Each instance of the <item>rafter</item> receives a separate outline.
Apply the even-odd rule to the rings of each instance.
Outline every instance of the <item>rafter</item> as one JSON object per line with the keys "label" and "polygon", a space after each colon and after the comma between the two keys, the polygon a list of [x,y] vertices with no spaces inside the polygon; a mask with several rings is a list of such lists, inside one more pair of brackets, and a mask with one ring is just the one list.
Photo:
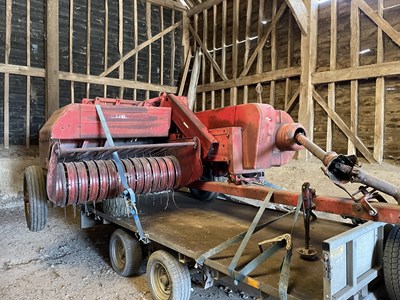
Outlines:
{"label": "rafter", "polygon": [[307,10],[302,0],[286,0],[287,3],[290,8],[295,19],[301,31],[304,35],[307,35]]}

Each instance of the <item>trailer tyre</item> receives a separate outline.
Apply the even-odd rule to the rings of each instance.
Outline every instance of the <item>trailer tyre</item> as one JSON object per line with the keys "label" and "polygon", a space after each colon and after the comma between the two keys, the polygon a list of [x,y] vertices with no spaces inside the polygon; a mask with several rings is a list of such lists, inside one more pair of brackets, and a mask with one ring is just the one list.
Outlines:
{"label": "trailer tyre", "polygon": [[122,229],[118,229],[113,232],[110,239],[109,252],[112,267],[116,273],[124,277],[130,277],[138,273],[142,260],[142,246],[138,240]]}
{"label": "trailer tyre", "polygon": [[395,300],[400,300],[400,271],[399,267],[400,259],[400,227],[396,224],[390,232],[385,245],[383,260],[384,278],[387,291],[390,299]]}
{"label": "trailer tyre", "polygon": [[42,168],[38,166],[30,166],[25,169],[24,176],[24,200],[25,214],[27,226],[30,231],[36,232],[42,230],[45,226],[47,222],[48,217],[47,196],[46,194],[45,179]]}
{"label": "trailer tyre", "polygon": [[158,250],[151,255],[147,264],[147,280],[149,285],[152,298],[156,300],[189,300],[191,292],[191,283],[190,274],[187,265],[182,264],[171,254],[163,250]]}

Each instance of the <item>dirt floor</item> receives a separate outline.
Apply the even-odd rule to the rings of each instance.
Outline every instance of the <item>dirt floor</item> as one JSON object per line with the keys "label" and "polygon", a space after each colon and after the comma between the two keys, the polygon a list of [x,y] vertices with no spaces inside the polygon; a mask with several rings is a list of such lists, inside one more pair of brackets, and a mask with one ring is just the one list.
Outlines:
{"label": "dirt floor", "polygon": [[[0,270],[1,274],[0,287],[0,299],[151,299],[144,272],[144,264],[140,276],[129,278],[120,277],[111,268],[108,253],[108,240],[113,228],[109,226],[103,225],[94,229],[79,229],[79,218],[74,218],[74,212],[69,208],[65,213],[63,209],[50,209],[48,226],[42,231],[37,233],[31,232],[26,228],[23,207],[23,199],[13,202],[0,210]],[[338,195],[345,196],[344,192],[337,188],[325,177],[320,169],[321,164],[315,160],[310,163],[294,160],[285,166],[268,170],[266,174],[267,180],[290,190],[299,191],[303,182],[307,181],[317,190],[317,194]],[[257,295],[240,289],[223,281],[208,290],[203,290],[192,283],[192,299],[256,299]],[[364,165],[364,169],[371,174],[400,186],[399,168],[393,164],[384,164],[379,166]],[[194,277],[199,277],[194,270]]]}

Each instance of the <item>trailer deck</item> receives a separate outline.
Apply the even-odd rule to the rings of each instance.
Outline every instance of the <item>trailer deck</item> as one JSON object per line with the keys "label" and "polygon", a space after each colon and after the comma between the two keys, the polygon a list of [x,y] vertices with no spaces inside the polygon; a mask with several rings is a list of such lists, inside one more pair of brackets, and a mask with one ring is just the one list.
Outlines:
{"label": "trailer deck", "polygon": [[[257,212],[257,207],[221,200],[216,200],[209,202],[204,202],[194,199],[185,193],[175,192],[174,196],[165,194],[150,196],[139,196],[138,203],[139,213],[143,228],[150,240],[179,253],[187,258],[195,260],[210,249],[240,233],[247,230]],[[349,224],[319,219],[311,223],[311,244],[318,251],[318,255],[312,262],[300,258],[296,251],[297,247],[304,247],[304,233],[303,218],[299,216],[292,236],[294,249],[292,259],[288,295],[288,299],[321,299],[323,295],[324,266],[322,260],[322,242],[352,228]],[[286,249],[281,249],[244,279],[244,282],[270,295],[278,297],[278,284],[282,260]],[[258,243],[262,241],[276,237],[285,233],[290,233],[293,221],[293,213],[269,225],[252,236],[236,268],[239,269],[260,253]],[[205,260],[203,264],[223,274],[229,275],[228,267],[239,245],[237,244]],[[89,211],[107,220],[136,233],[136,228],[131,218],[115,218],[101,212],[90,206]],[[267,209],[261,218],[260,223],[265,222],[280,216],[285,213]]]}

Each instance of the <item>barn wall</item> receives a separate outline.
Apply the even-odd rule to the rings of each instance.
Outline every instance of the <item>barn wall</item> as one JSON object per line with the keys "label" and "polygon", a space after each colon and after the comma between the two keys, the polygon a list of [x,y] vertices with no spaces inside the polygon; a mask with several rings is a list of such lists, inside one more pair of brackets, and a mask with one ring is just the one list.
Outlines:
{"label": "barn wall", "polygon": [[[111,66],[127,53],[182,19],[182,13],[169,8],[149,3],[144,0],[108,0],[100,1],[78,0],[59,1],[59,66],[60,76],[72,78],[68,80],[60,80],[59,95],[60,106],[73,102],[79,102],[86,97],[120,97],[139,100],[158,95],[163,86],[174,90],[180,75],[182,30],[179,26],[161,37],[125,61],[121,75],[118,68],[102,79],[102,84],[90,84],[82,80],[82,75],[99,76],[106,68]],[[0,141],[6,148],[10,145],[26,145],[37,144],[38,132],[45,121],[45,19],[46,13],[45,0],[0,0],[0,104]],[[6,2],[11,3],[10,52],[6,62]],[[127,82],[116,85],[108,84],[107,78],[121,78],[133,82],[151,84],[140,88],[130,88],[126,86]],[[27,57],[27,7],[29,3],[30,22],[29,63]],[[119,37],[119,4],[122,4],[123,37]],[[5,95],[5,76],[9,77],[9,94]],[[106,37],[106,3],[108,7],[108,33]],[[105,38],[108,42],[107,53],[107,61],[105,62]],[[134,17],[134,8],[137,1],[137,21]],[[70,23],[71,8],[73,12],[72,27]],[[22,72],[18,66],[22,66],[28,71]],[[122,52],[119,48],[119,43],[122,38]],[[72,29],[72,46],[69,40]],[[134,29],[137,23],[137,36]],[[30,85],[29,91],[27,91],[28,80]],[[90,50],[87,42],[90,38]],[[88,37],[88,27],[91,31]]]}
{"label": "barn wall", "polygon": [[[307,87],[305,82],[300,86],[301,70],[312,58],[310,53],[303,53],[308,61],[301,62],[301,46],[302,34],[290,8],[286,6],[285,11],[274,26],[273,19],[287,3],[282,0],[261,0],[257,1],[235,0],[222,0],[202,11],[192,11],[190,23],[202,43],[193,38],[192,49],[207,49],[215,63],[221,69],[225,80],[212,64],[210,58],[204,55],[199,85],[197,89],[197,109],[201,110],[250,102],[260,102],[272,104],[277,108],[286,110],[297,120],[311,120],[307,126],[315,142],[327,150],[332,150],[343,153],[355,153],[371,162],[380,162],[384,159],[398,159],[400,155],[396,140],[399,124],[398,112],[400,91],[398,81],[400,74],[400,18],[400,6],[397,0],[336,0],[319,4],[314,0],[303,1],[310,12],[313,4],[316,6],[317,26],[311,26],[311,33],[316,30],[316,40],[311,44],[311,48],[316,50],[315,66],[310,72],[313,93],[309,95],[301,93]],[[247,73],[243,74],[244,67],[265,34],[266,40]],[[312,115],[303,115],[306,110],[299,111],[301,102],[311,108]],[[387,23],[395,32],[391,37],[385,33]],[[374,21],[367,14],[369,7],[372,12],[372,17],[385,20]],[[329,117],[327,110],[334,108]],[[331,36],[332,32],[337,32],[337,37]],[[323,100],[328,108],[322,108]],[[304,95],[311,98],[301,100]],[[333,45],[336,55],[331,50]]]}

